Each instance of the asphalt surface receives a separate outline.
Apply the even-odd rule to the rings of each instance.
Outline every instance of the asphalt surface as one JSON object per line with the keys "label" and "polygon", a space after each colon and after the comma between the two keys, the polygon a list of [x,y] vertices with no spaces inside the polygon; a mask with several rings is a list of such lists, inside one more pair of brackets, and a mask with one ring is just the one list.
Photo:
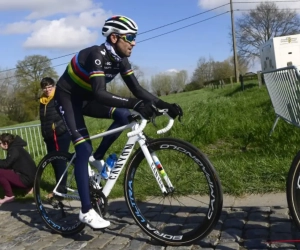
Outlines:
{"label": "asphalt surface", "polygon": [[285,193],[275,193],[277,194],[251,195],[240,198],[228,196],[224,196],[224,201],[222,214],[218,223],[212,232],[205,238],[197,242],[190,246],[163,246],[153,241],[146,235],[141,230],[135,223],[128,212],[124,199],[115,200],[109,201],[109,218],[111,225],[109,228],[102,231],[94,231],[87,227],[80,233],[71,237],[63,237],[58,234],[53,234],[44,224],[36,210],[34,203],[23,203],[15,202],[7,204],[3,204],[0,208],[0,249],[29,250],[41,249],[46,250],[75,249],[99,249],[126,250],[167,249],[165,250],[178,249],[183,250],[208,249],[300,249],[300,232],[295,226],[289,217]]}

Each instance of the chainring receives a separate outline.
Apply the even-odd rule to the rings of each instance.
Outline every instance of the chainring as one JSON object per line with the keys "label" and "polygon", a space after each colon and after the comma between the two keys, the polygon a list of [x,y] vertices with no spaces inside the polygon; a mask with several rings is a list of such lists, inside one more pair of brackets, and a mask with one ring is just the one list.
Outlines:
{"label": "chainring", "polygon": [[92,186],[90,186],[90,190],[91,202],[92,206],[97,213],[102,217],[104,217],[107,211],[108,207],[108,201],[107,197],[103,194],[102,189],[96,189]]}

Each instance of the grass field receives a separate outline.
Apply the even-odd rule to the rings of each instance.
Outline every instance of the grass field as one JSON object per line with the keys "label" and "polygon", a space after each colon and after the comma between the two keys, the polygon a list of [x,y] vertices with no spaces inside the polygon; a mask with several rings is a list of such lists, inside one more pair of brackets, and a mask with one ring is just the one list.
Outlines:
{"label": "grass field", "polygon": [[[294,156],[300,148],[300,132],[298,128],[280,120],[274,132],[270,138],[269,133],[274,122],[275,114],[267,90],[265,86],[259,87],[255,81],[247,81],[245,85],[245,91],[240,91],[240,85],[229,85],[223,88],[215,89],[207,88],[191,92],[180,93],[162,97],[163,101],[176,102],[181,105],[184,111],[183,125],[177,121],[172,130],[163,136],[174,137],[189,141],[207,155],[217,170],[222,183],[224,193],[234,195],[244,195],[250,193],[260,193],[285,191],[285,182],[289,167]],[[92,135],[105,130],[110,124],[110,120],[98,120],[87,118],[86,122]],[[115,152],[120,153],[127,139],[124,132],[119,139],[112,146],[108,153]],[[156,135],[154,126],[150,124],[145,130],[147,135],[155,138],[162,137],[162,135]],[[117,197],[122,195],[122,188],[123,176],[111,196]],[[157,122],[159,127],[165,120],[158,117]],[[100,141],[93,141],[94,149]]]}

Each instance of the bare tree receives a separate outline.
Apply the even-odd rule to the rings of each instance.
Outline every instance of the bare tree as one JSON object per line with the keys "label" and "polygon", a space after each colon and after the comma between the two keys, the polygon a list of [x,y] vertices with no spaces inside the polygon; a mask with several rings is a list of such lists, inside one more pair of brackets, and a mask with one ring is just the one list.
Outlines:
{"label": "bare tree", "polygon": [[169,74],[165,73],[162,73],[152,76],[151,81],[151,88],[155,95],[160,96],[164,94],[167,95],[172,92],[172,76]]}
{"label": "bare tree", "polygon": [[15,111],[21,108],[19,107],[23,105],[19,98],[17,98],[18,93],[19,89],[19,85],[14,75],[14,71],[10,70],[8,71],[4,71],[0,73],[0,126],[5,126],[13,124],[19,122],[19,119],[16,117],[21,117],[14,114],[18,113]]}
{"label": "bare tree", "polygon": [[186,70],[182,70],[178,72],[177,72],[172,75],[172,92],[176,93],[182,91],[185,87],[186,81],[187,83],[188,74]]}
{"label": "bare tree", "polygon": [[200,57],[200,59],[198,61],[197,66],[193,74],[192,79],[193,82],[197,82],[199,85],[203,86],[204,82],[210,81],[213,80],[213,72],[214,60],[211,58],[210,57],[208,61],[205,57]]}
{"label": "bare tree", "polygon": [[126,85],[123,84],[119,86],[118,91],[118,95],[124,97],[128,97],[128,98],[133,96],[131,92]]}
{"label": "bare tree", "polygon": [[150,92],[151,92],[150,89],[148,80],[144,79],[140,79],[142,80],[139,80],[139,84],[145,89]]}
{"label": "bare tree", "polygon": [[140,69],[140,67],[131,62],[130,63],[135,76],[139,82],[144,76],[144,72]]}
{"label": "bare tree", "polygon": [[160,96],[162,95],[160,86],[161,86],[160,82],[159,77],[158,75],[155,75],[151,77],[151,86],[152,90],[155,95]]}
{"label": "bare tree", "polygon": [[14,72],[10,71],[4,71],[0,73],[0,113],[7,115],[9,114],[10,110],[10,100],[12,96],[15,83]]}
{"label": "bare tree", "polygon": [[115,78],[106,85],[107,87],[107,91],[114,94],[118,95],[118,91],[119,89],[118,87],[119,83],[121,80],[119,76],[118,76]]}
{"label": "bare tree", "polygon": [[[124,82],[121,78],[119,74],[115,79],[118,84],[121,82],[123,83],[123,84],[122,88],[121,85],[118,90],[119,91],[121,91],[121,93],[114,93],[120,95],[124,94],[124,97],[133,97],[133,95]],[[140,67],[131,62],[130,62],[132,70],[133,70],[135,76],[142,87],[143,87],[144,81],[143,76],[144,78],[144,73],[140,68]]]}
{"label": "bare tree", "polygon": [[248,60],[254,59],[259,56],[259,47],[271,38],[275,37],[295,34],[299,33],[300,29],[300,19],[296,12],[292,10],[288,9],[284,9],[280,10],[274,2],[261,2],[256,8],[248,13],[244,13],[242,17],[236,20],[236,35],[238,52],[239,56]]}

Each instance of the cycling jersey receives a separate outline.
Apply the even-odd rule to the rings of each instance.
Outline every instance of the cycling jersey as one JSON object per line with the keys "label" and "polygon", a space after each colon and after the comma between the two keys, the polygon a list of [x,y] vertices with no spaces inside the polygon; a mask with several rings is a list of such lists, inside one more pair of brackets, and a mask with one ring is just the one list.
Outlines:
{"label": "cycling jersey", "polygon": [[133,73],[133,71],[127,57],[119,60],[108,50],[108,44],[103,44],[99,46],[96,45],[82,50],[73,57],[66,70],[58,82],[57,86],[62,89],[71,94],[81,96],[85,100],[95,99],[101,103],[108,106],[132,108],[137,102],[137,100],[133,98],[124,98],[108,92],[106,90],[106,84],[113,80],[116,75],[120,73],[125,83],[136,98],[149,101],[152,100],[155,102],[159,99],[151,94],[140,86],[136,78]]}

